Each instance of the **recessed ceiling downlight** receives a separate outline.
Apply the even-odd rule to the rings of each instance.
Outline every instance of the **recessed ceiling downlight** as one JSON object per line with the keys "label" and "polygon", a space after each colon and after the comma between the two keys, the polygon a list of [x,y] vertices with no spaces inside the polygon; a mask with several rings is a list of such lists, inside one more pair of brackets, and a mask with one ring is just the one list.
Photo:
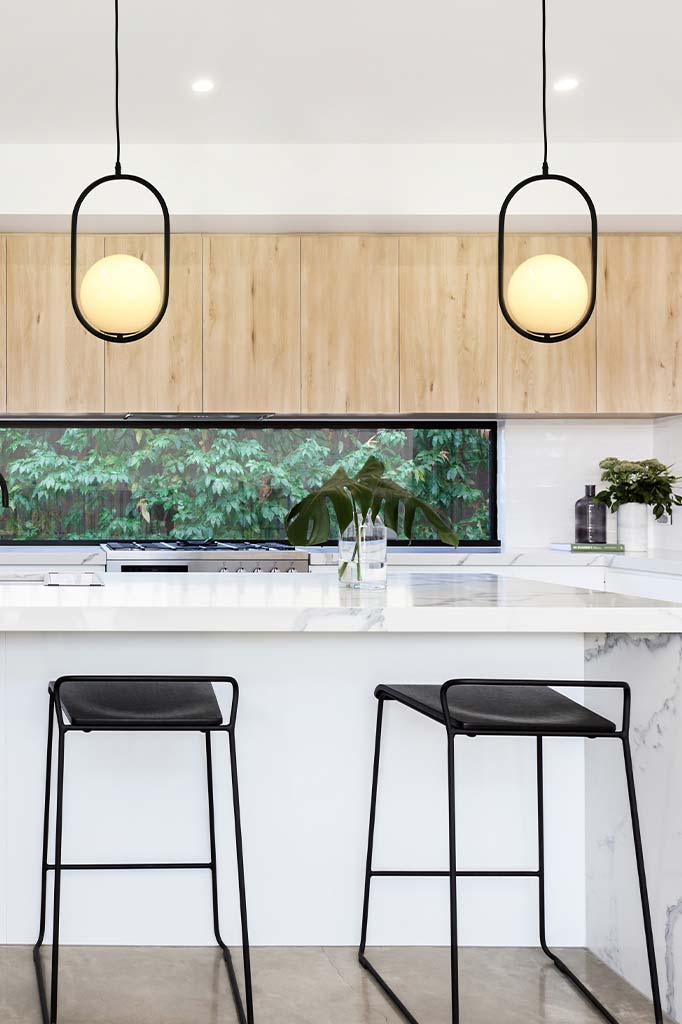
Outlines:
{"label": "recessed ceiling downlight", "polygon": [[579,80],[574,77],[565,77],[556,81],[553,87],[555,92],[569,92],[578,88]]}
{"label": "recessed ceiling downlight", "polygon": [[214,90],[215,86],[214,82],[207,78],[196,79],[192,84],[192,91],[196,93],[208,93]]}

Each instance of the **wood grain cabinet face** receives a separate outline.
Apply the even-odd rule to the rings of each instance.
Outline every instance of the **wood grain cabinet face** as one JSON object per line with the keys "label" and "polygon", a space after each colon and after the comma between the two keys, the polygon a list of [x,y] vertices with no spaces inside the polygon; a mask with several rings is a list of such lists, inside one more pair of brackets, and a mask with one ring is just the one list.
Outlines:
{"label": "wood grain cabinet face", "polygon": [[402,412],[494,412],[497,407],[497,306],[496,237],[483,235],[419,235],[400,238],[400,408]]}
{"label": "wood grain cabinet face", "polygon": [[301,241],[301,320],[302,410],[311,413],[372,413],[395,412],[399,411],[399,301],[398,238],[389,236],[325,236],[304,236]]}
{"label": "wood grain cabinet face", "polygon": [[203,351],[204,407],[205,411],[300,412],[300,239],[293,236],[219,236],[204,236],[204,346]]}
{"label": "wood grain cabinet face", "polygon": [[682,238],[678,236],[619,235],[602,237],[597,314],[598,372],[598,411],[606,413],[682,413]]}
{"label": "wood grain cabinet face", "polygon": [[[104,411],[104,342],[90,335],[77,321],[70,301],[70,240],[68,235],[24,235],[7,237],[7,408],[10,413],[80,413]],[[104,240],[100,237],[84,235],[79,238],[79,274],[83,274],[91,264],[104,255]]]}
{"label": "wood grain cabinet face", "polygon": [[[135,412],[197,412],[202,410],[202,244],[200,235],[174,235],[171,239],[171,256],[169,304],[164,318],[154,331],[139,341],[125,344],[107,343],[105,353],[106,411],[110,413]],[[125,253],[143,260],[154,269],[163,288],[163,237],[158,235],[131,235],[127,236],[106,236],[105,241],[106,255]]]}
{"label": "wood grain cabinet face", "polygon": [[[552,414],[591,413],[596,412],[596,318],[594,314],[584,329],[569,340],[552,344],[533,342],[517,334],[498,311],[498,409],[504,413]],[[589,237],[580,235],[509,235],[505,245],[505,288],[514,269],[527,258],[546,252],[554,252],[566,257],[578,265],[589,282],[591,254]]]}

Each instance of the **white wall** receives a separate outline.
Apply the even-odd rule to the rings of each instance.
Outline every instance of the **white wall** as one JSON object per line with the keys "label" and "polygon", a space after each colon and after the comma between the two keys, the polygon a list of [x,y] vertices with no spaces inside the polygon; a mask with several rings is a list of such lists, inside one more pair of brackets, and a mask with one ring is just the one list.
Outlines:
{"label": "white wall", "polygon": [[[520,179],[538,171],[541,155],[537,145],[355,145],[129,145],[123,152],[124,170],[147,176],[164,192],[172,214],[181,217],[265,216],[298,218],[305,229],[307,217],[365,217],[368,230],[381,219],[434,217],[447,226],[454,216],[486,217],[492,231],[503,195]],[[672,229],[682,216],[682,199],[678,170],[682,163],[682,145],[556,144],[552,152],[552,169],[578,178],[592,194],[605,228],[612,217],[635,230],[660,219]],[[0,147],[0,229],[13,229],[13,218],[67,216],[80,190],[91,180],[114,170],[111,145],[4,145]],[[525,191],[522,212],[573,215],[583,209],[566,187],[543,186]],[[98,208],[100,213],[145,212],[151,208],[136,196],[122,200],[122,187],[116,186]]]}
{"label": "white wall", "polygon": [[[572,541],[574,537],[574,503],[584,492],[584,485],[594,483],[598,488],[600,478],[599,461],[608,456],[637,459],[652,457],[654,441],[654,421],[649,419],[619,420],[586,418],[570,420],[519,419],[506,421],[503,428],[502,477],[500,484],[501,504],[501,528],[505,546],[509,548],[543,548],[555,541]],[[616,541],[615,515],[607,518],[608,541]],[[658,534],[663,528],[655,525],[652,517],[651,545],[659,546]],[[682,535],[678,546],[682,549]],[[679,527],[682,532],[682,515]]]}
{"label": "white wall", "polygon": [[[671,466],[676,473],[682,476],[682,416],[673,416],[654,421],[654,447],[653,454],[663,462]],[[672,523],[668,525],[656,524],[654,528],[656,547],[668,550],[682,550],[682,508],[674,513]],[[682,487],[677,489],[682,491]]]}

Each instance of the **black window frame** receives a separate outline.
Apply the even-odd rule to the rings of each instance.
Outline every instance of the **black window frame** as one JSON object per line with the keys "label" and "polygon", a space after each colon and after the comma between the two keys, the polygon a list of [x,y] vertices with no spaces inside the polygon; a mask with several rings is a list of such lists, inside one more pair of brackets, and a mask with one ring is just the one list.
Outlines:
{"label": "black window frame", "polygon": [[[327,415],[252,413],[202,414],[154,414],[137,413],[121,415],[91,414],[77,416],[20,416],[0,415],[0,428],[23,426],[27,428],[50,427],[116,427],[136,426],[149,428],[174,425],[179,428],[207,426],[226,427],[243,426],[285,429],[304,425],[340,428],[354,426],[360,429],[409,427],[413,429],[428,429],[440,426],[455,429],[469,429],[476,428],[490,431],[489,497],[490,539],[460,540],[458,548],[500,548],[498,494],[498,462],[499,424],[497,420],[436,415]],[[107,540],[38,540],[34,539],[16,540],[3,538],[0,542],[1,547],[96,547]],[[390,539],[389,546],[397,547],[441,549],[449,547],[438,539],[409,541],[404,539]],[[336,546],[337,540],[330,540],[320,547]],[[238,544],[239,538],[226,538]],[[120,542],[127,542],[128,538],[121,538]]]}

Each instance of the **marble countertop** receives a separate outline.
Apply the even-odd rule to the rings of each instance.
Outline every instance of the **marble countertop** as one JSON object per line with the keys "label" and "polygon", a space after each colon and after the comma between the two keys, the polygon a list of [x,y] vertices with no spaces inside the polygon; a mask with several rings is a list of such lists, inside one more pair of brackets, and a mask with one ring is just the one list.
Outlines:
{"label": "marble countertop", "polygon": [[0,545],[0,565],[22,565],[57,566],[64,565],[75,566],[82,565],[90,568],[105,565],[105,553],[99,545],[77,545],[73,544],[55,545],[31,545],[18,544],[14,545]]}
{"label": "marble countertop", "polygon": [[32,574],[15,574],[14,582],[0,582],[0,632],[26,631],[237,632],[459,632],[682,633],[682,605],[487,574],[392,572],[386,590],[367,591],[340,589],[334,575],[240,575],[144,576],[130,580],[127,576],[99,574],[103,587],[43,586]]}
{"label": "marble countertop", "polygon": [[[454,550],[446,548],[434,549],[402,547],[389,549],[389,563],[396,567],[418,566],[438,571],[439,566],[451,568],[461,566],[481,568],[520,567],[589,567],[621,569],[627,571],[662,573],[682,575],[682,551],[668,550],[657,550],[639,553],[604,553],[559,551],[547,548],[492,551],[481,550],[471,551],[464,549]],[[335,565],[337,560],[336,548],[322,549],[311,549],[311,565]]]}
{"label": "marble countertop", "polygon": [[[459,566],[497,569],[503,567],[586,567],[609,568],[627,571],[661,573],[682,576],[682,551],[664,550],[638,554],[601,554],[551,550],[546,548],[496,551],[440,548],[436,549],[404,547],[391,549],[389,555],[390,564],[395,568],[410,567],[437,572],[440,567],[451,569]],[[90,568],[104,567],[105,555],[99,546],[83,545],[42,546],[34,545],[0,546],[0,565],[79,566]],[[334,547],[311,549],[311,565],[316,567],[336,564],[337,552]]]}

